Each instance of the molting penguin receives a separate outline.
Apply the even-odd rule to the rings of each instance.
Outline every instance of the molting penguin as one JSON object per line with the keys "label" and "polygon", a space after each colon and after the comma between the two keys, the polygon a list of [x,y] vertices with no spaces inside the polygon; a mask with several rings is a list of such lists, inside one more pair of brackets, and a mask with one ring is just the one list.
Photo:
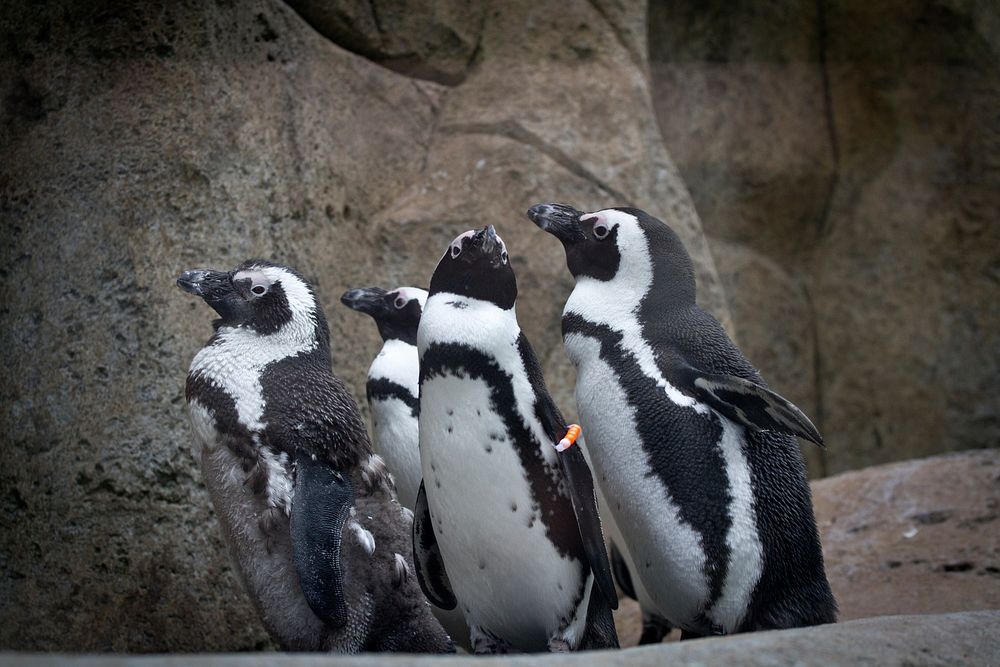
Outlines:
{"label": "molting penguin", "polygon": [[413,509],[421,477],[418,443],[419,385],[419,362],[416,344],[417,331],[427,291],[413,287],[401,287],[391,291],[370,287],[349,290],[342,295],[341,302],[352,309],[370,315],[375,321],[384,344],[368,370],[366,391],[373,418],[374,432],[373,445],[375,450],[385,461],[394,477],[399,501],[409,509]]}
{"label": "molting penguin", "polygon": [[[388,292],[378,287],[351,289],[342,295],[340,302],[355,310],[369,315],[375,320],[384,345],[369,367],[366,390],[374,426],[374,449],[385,461],[394,478],[399,502],[413,511],[422,475],[419,454],[419,360],[416,344],[418,325],[428,292],[414,287],[401,287]],[[456,643],[466,649],[471,649],[467,625],[460,609],[446,610],[433,606],[432,611]]]}
{"label": "molting penguin", "polygon": [[381,459],[372,453],[365,428],[352,397],[332,372],[327,323],[310,287],[294,270],[262,260],[251,260],[230,271],[188,270],[176,281],[183,290],[201,297],[220,315],[213,336],[192,362],[185,391],[197,441],[195,453],[238,572],[269,633],[285,650],[355,652],[368,651],[447,652],[454,647],[432,614],[409,570],[411,515],[395,501],[392,482]]}
{"label": "molting penguin", "polygon": [[518,325],[514,310],[517,288],[504,243],[491,227],[464,233],[454,240],[435,270],[418,333],[420,360],[420,448],[423,476],[414,517],[414,545],[417,576],[431,601],[444,609],[460,605],[469,624],[474,650],[478,653],[517,651],[561,651],[618,646],[610,609],[618,606],[598,518],[593,480],[578,446],[559,454],[555,448],[568,428],[546,389],[536,357]]}
{"label": "molting penguin", "polygon": [[693,265],[678,236],[662,222],[637,209],[623,208],[583,213],[563,204],[539,204],[528,211],[530,219],[562,242],[576,285],[565,306],[562,323],[565,347],[578,372],[576,395],[581,420],[588,435],[587,450],[637,580],[660,616],[692,636],[833,623],[837,609],[825,573],[803,459],[794,435],[822,444],[820,435],[801,411],[771,390],[714,318],[696,306]]}

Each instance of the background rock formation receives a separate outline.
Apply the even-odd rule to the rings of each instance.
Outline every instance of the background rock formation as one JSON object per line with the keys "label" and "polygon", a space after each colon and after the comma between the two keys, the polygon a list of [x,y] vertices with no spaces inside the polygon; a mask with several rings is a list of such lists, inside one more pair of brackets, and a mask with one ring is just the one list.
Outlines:
{"label": "background rock formation", "polygon": [[476,11],[477,3],[434,4],[432,20],[416,24],[397,3],[366,5],[371,14],[355,14],[355,3],[294,3],[303,14],[276,0],[233,3],[64,2],[6,3],[0,13],[2,119],[0,301],[0,394],[4,463],[0,471],[0,648],[97,651],[236,650],[266,646],[266,637],[233,577],[194,461],[182,391],[187,364],[210,333],[211,312],[173,286],[180,270],[202,266],[230,267],[246,257],[264,256],[294,265],[315,282],[331,324],[336,368],[361,397],[365,370],[378,347],[376,329],[337,303],[345,287],[369,284],[424,284],[450,239],[470,227],[495,223],[506,238],[521,285],[520,319],[543,361],[559,402],[571,410],[572,382],[559,337],[559,314],[571,284],[558,243],[529,223],[523,214],[532,203],[559,198],[586,208],[629,202],[654,210],[674,224],[696,256],[703,300],[724,318],[726,307],[696,214],[661,142],[650,99],[645,64],[645,6],[639,2],[502,2]]}
{"label": "background rock formation", "polygon": [[650,46],[656,108],[666,144],[691,191],[711,243],[744,348],[776,386],[816,416],[830,449],[812,462],[815,475],[943,451],[1000,444],[1000,116],[1000,10],[995,3],[935,1],[915,3],[896,0],[817,2],[786,0],[771,3],[735,2],[651,3]]}
{"label": "background rock formation", "polygon": [[[463,230],[493,222],[507,240],[522,291],[518,312],[559,402],[571,414],[573,378],[559,341],[559,314],[571,284],[558,243],[526,222],[523,211],[538,200],[562,199],[583,208],[635,203],[677,228],[697,261],[700,300],[729,327],[731,306],[739,339],[776,388],[815,415],[831,446],[824,458],[809,449],[814,474],[937,451],[996,445],[998,317],[997,12],[989,3],[927,4],[918,12],[888,3],[732,5],[653,3],[648,31],[646,5],[636,0],[469,2],[396,2],[200,2],[55,1],[40,6],[17,0],[0,7],[0,439],[0,648],[105,651],[246,650],[270,645],[231,571],[193,458],[182,390],[187,363],[209,334],[210,310],[173,287],[180,270],[264,256],[292,264],[315,282],[331,326],[336,368],[360,398],[367,363],[378,347],[376,330],[336,301],[350,285],[425,283],[448,241]],[[667,149],[679,160],[712,240],[710,245]]]}

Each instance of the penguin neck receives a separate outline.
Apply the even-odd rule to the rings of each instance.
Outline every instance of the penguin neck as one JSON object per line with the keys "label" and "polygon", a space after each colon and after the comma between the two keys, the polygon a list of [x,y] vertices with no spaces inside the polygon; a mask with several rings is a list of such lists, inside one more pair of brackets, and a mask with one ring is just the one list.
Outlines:
{"label": "penguin neck", "polygon": [[418,331],[418,348],[421,355],[430,344],[447,342],[462,344],[488,353],[499,345],[507,344],[516,345],[520,331],[514,306],[502,308],[493,302],[447,292],[438,292],[429,297],[423,313]]}
{"label": "penguin neck", "polygon": [[419,395],[419,373],[417,348],[415,339],[412,344],[398,339],[388,339],[384,344],[380,351],[373,361],[368,372],[368,381],[387,380],[404,388],[415,397]]}
{"label": "penguin neck", "polygon": [[206,347],[199,352],[192,364],[192,371],[216,357],[225,357],[233,367],[254,369],[257,373],[271,363],[290,357],[307,354],[325,363],[330,363],[329,332],[322,314],[316,311],[296,315],[274,333],[264,334],[250,327],[219,325]]}
{"label": "penguin neck", "polygon": [[401,324],[380,320],[376,320],[377,327],[380,335],[384,343],[388,343],[393,340],[397,340],[410,345],[416,345],[416,340],[418,323],[411,323]]}

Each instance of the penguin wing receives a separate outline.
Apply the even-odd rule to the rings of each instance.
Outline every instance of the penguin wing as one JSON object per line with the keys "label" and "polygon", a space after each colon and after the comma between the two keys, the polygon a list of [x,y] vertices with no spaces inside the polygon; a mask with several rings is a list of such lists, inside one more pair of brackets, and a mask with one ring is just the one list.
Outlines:
{"label": "penguin wing", "polygon": [[[581,448],[577,446],[572,446],[557,455],[560,467],[566,480],[584,551],[598,587],[613,609],[618,609],[618,598],[606,549],[592,473]],[[534,408],[535,414],[553,447],[566,434],[567,424],[547,389],[540,366],[531,346],[524,334],[520,333],[518,339],[518,351],[535,394]]]}
{"label": "penguin wing", "polygon": [[295,457],[296,471],[294,491],[290,516],[290,532],[294,564],[307,602],[314,613],[331,627],[340,628],[347,623],[347,608],[344,596],[343,571],[341,556],[342,532],[354,501],[353,487],[349,478],[341,474],[326,463],[315,459],[307,452],[300,450]]}
{"label": "penguin wing", "polygon": [[606,549],[592,474],[581,448],[572,445],[569,449],[557,454],[560,466],[567,481],[582,543],[597,586],[605,597],[612,609],[618,609],[618,598]]}
{"label": "penguin wing", "polygon": [[453,610],[457,605],[457,600],[453,592],[435,536],[423,481],[421,481],[415,504],[412,528],[413,534],[413,553],[417,579],[424,594],[435,606],[447,610]]}
{"label": "penguin wing", "polygon": [[693,395],[726,417],[753,430],[769,430],[800,437],[824,447],[823,440],[817,429],[800,409],[778,394],[754,382],[737,376],[702,372],[685,364],[677,364],[672,378]]}

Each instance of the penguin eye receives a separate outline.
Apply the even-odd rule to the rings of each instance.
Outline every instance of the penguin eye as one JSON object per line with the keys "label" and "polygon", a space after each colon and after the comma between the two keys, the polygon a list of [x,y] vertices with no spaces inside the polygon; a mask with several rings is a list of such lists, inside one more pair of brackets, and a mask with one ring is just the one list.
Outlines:
{"label": "penguin eye", "polygon": [[267,292],[267,288],[262,285],[254,285],[251,289],[252,293],[258,296],[262,296]]}
{"label": "penguin eye", "polygon": [[603,223],[597,223],[593,229],[593,233],[596,239],[601,240],[605,239],[609,235],[609,230],[607,226]]}
{"label": "penguin eye", "polygon": [[462,250],[460,246],[456,244],[451,246],[450,251],[450,255],[452,259],[457,258],[461,254]]}
{"label": "penguin eye", "polygon": [[507,264],[509,257],[507,251],[503,250],[501,254],[501,260],[503,264]]}
{"label": "penguin eye", "polygon": [[401,309],[407,304],[407,300],[401,296],[397,296],[394,301],[394,305],[397,309]]}

